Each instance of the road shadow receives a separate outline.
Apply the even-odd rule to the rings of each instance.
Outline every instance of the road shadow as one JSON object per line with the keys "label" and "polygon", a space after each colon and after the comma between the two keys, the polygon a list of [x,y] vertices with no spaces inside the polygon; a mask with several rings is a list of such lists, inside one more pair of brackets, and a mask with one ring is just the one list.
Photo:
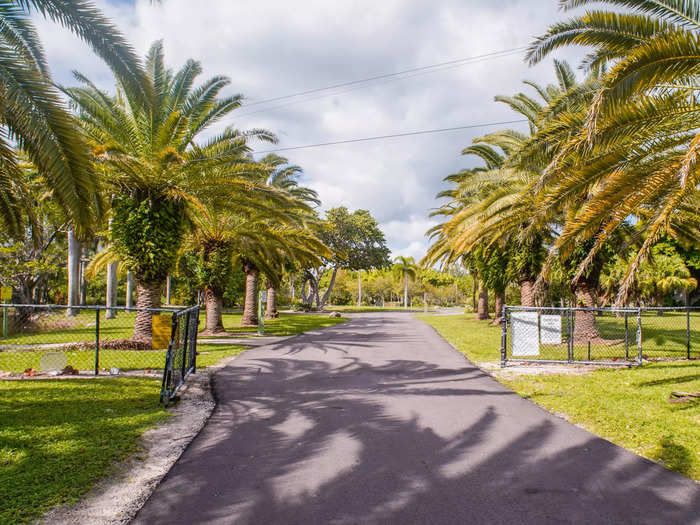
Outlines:
{"label": "road shadow", "polygon": [[371,320],[324,330],[324,337],[297,338],[221,370],[214,379],[219,403],[211,419],[141,511],[134,523],[326,524],[625,523],[689,524],[700,517],[700,488],[691,481],[587,433],[523,400],[466,361],[412,358],[383,360],[376,354],[383,343],[404,346],[410,356],[415,345],[438,344],[421,330],[407,330],[405,321]]}

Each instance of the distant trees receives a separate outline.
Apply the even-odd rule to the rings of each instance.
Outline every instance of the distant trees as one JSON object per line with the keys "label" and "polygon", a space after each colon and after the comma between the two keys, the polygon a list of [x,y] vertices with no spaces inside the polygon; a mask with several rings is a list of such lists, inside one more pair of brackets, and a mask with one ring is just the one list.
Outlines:
{"label": "distant trees", "polygon": [[418,268],[413,257],[398,256],[394,259],[394,263],[392,269],[394,273],[399,279],[403,281],[404,289],[404,309],[408,308],[408,288],[409,280],[416,280],[418,273]]}

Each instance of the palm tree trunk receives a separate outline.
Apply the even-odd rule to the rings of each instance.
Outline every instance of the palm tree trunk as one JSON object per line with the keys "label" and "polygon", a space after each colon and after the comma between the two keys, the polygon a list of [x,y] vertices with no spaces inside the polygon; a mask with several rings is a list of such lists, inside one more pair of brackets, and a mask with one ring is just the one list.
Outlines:
{"label": "palm tree trunk", "polygon": [[[574,343],[583,344],[601,337],[595,325],[596,311],[581,311],[577,310],[575,313],[574,324],[574,333],[573,335]],[[594,307],[595,288],[586,283],[582,282],[574,287],[574,292],[576,299],[576,307],[589,308]]]}
{"label": "palm tree trunk", "polygon": [[133,296],[134,280],[134,276],[132,271],[127,271],[126,293],[126,297],[125,304],[127,308],[133,308]]}
{"label": "palm tree trunk", "polygon": [[279,317],[276,306],[276,290],[270,281],[266,281],[267,297],[266,309],[265,316],[266,319],[274,319]]}
{"label": "palm tree trunk", "polygon": [[527,307],[535,307],[534,286],[534,282],[529,280],[525,280],[520,282],[521,301],[521,305]]}
{"label": "palm tree trunk", "polygon": [[[137,297],[137,308],[160,308],[161,304],[161,295],[162,283],[153,284],[137,281],[136,293]],[[134,331],[131,337],[133,341],[152,343],[152,312],[138,310],[134,325]]]}
{"label": "palm tree trunk", "polygon": [[478,295],[477,318],[479,320],[486,320],[490,319],[488,308],[488,291],[484,284],[481,278],[478,283]]}
{"label": "palm tree trunk", "polygon": [[113,308],[116,306],[117,292],[117,270],[118,262],[112,262],[107,265],[106,294],[106,305],[107,309],[105,313],[105,319],[112,319],[116,317],[116,310]]}
{"label": "palm tree trunk", "polygon": [[205,297],[206,319],[205,329],[202,335],[211,335],[225,332],[222,320],[223,296],[211,288],[207,287],[204,292]]}
{"label": "palm tree trunk", "polygon": [[505,303],[505,291],[497,291],[494,293],[495,299],[495,316],[492,325],[496,325],[500,324],[502,319],[503,307]]}
{"label": "palm tree trunk", "polygon": [[70,307],[78,305],[80,290],[80,272],[81,244],[76,237],[72,229],[67,233],[68,241],[68,259],[67,263],[68,283],[68,292],[67,303],[69,307],[65,314],[72,317],[77,315],[78,310]]}
{"label": "palm tree trunk", "polygon": [[256,327],[258,324],[258,315],[257,311],[258,299],[258,283],[259,271],[255,265],[251,263],[247,263],[244,267],[244,271],[246,275],[246,281],[244,307],[243,318],[242,316],[241,326],[246,327]]}
{"label": "palm tree trunk", "polygon": [[472,312],[476,312],[478,308],[477,299],[477,281],[476,276],[472,275]]}
{"label": "palm tree trunk", "polygon": [[308,285],[309,282],[308,279],[305,279],[302,284],[300,292],[301,294],[301,300],[303,304],[308,304],[309,300],[309,297],[307,293]]}
{"label": "palm tree trunk", "polygon": [[172,287],[172,280],[171,275],[168,275],[166,281],[166,305],[170,305],[171,303]]}
{"label": "palm tree trunk", "polygon": [[407,276],[408,275],[404,276],[404,309],[408,309],[408,278]]}

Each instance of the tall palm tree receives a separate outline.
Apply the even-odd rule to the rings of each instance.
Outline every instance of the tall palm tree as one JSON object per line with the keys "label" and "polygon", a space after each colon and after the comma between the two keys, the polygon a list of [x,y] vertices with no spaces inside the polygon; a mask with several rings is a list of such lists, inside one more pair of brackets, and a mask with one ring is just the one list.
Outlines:
{"label": "tall palm tree", "polygon": [[[113,220],[110,229],[110,236],[115,250],[133,273],[136,281],[137,308],[158,308],[161,303],[161,290],[166,277],[173,269],[193,211],[202,209],[204,201],[216,207],[234,210],[251,207],[251,186],[264,170],[258,163],[244,161],[250,153],[248,143],[251,138],[273,141],[274,137],[263,129],[244,132],[229,128],[202,141],[198,138],[223,117],[240,106],[241,95],[221,97],[219,92],[231,82],[226,77],[216,76],[198,85],[194,84],[202,69],[198,62],[189,59],[176,74],[166,67],[162,43],[156,41],[147,54],[140,87],[118,81],[116,96],[98,89],[88,78],[75,73],[82,86],[64,90],[78,111],[81,124],[90,141],[97,167],[103,174],[106,194],[111,195]],[[137,315],[132,339],[151,341],[151,313],[141,310]],[[141,92],[149,93],[144,99]]]}
{"label": "tall palm tree", "polygon": [[0,8],[0,98],[3,102],[0,108],[0,125],[3,131],[0,137],[0,219],[7,230],[17,233],[21,229],[20,219],[21,191],[18,187],[22,180],[18,157],[11,143],[16,143],[38,169],[54,198],[77,229],[81,231],[92,226],[95,218],[95,207],[99,203],[98,192],[86,142],[51,81],[45,54],[35,29],[28,15],[34,11],[66,28],[81,38],[113,69],[120,81],[140,92],[142,70],[138,59],[121,35],[90,1],[79,0],[16,0],[3,2]]}
{"label": "tall palm tree", "polygon": [[408,308],[408,284],[409,280],[415,280],[417,275],[418,268],[413,257],[398,256],[394,260],[394,264],[392,267],[395,276],[404,281],[404,309]]}
{"label": "tall palm tree", "polygon": [[593,46],[594,50],[584,62],[583,66],[603,72],[601,80],[587,107],[562,124],[577,131],[565,137],[559,154],[547,171],[547,179],[556,181],[555,199],[583,186],[591,190],[590,197],[579,213],[569,218],[558,245],[563,248],[578,243],[581,238],[596,239],[578,271],[580,277],[615,230],[634,216],[645,223],[645,237],[635,257],[631,260],[618,295],[618,302],[624,302],[633,283],[635,273],[656,242],[666,234],[695,243],[700,233],[698,213],[700,174],[696,164],[700,139],[696,123],[700,106],[697,98],[700,67],[700,9],[696,1],[680,0],[649,1],[645,0],[562,0],[559,5],[568,10],[596,3],[624,9],[620,11],[591,10],[582,15],[552,26],[547,33],[533,42],[528,57],[534,64],[555,50],[570,45]]}

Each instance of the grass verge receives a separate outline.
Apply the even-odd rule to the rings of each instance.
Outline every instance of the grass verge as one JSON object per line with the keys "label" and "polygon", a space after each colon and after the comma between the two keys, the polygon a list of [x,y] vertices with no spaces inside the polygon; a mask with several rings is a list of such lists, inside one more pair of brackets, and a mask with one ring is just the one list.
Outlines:
{"label": "grass verge", "polygon": [[158,405],[159,380],[147,378],[122,379],[17,381],[0,382],[0,502],[0,523],[27,523],[54,506],[73,503],[91,488],[94,483],[110,471],[116,462],[138,450],[138,440],[145,430],[165,420],[168,413]]}
{"label": "grass verge", "polygon": [[[521,375],[499,380],[519,394],[532,400],[550,411],[566,414],[571,421],[600,436],[700,482],[700,403],[676,405],[668,403],[669,394],[675,390],[700,392],[700,360],[649,363],[640,368],[601,368],[584,375],[553,374],[549,375]],[[474,319],[472,314],[455,316],[417,316],[432,326],[461,352],[474,362],[499,362],[500,329]]]}

